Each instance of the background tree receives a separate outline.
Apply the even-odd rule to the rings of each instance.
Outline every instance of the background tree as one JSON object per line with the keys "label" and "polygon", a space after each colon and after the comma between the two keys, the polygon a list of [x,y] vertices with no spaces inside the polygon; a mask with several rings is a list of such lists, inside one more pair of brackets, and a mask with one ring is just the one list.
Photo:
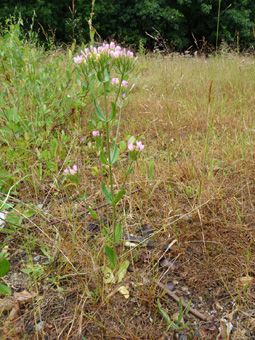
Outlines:
{"label": "background tree", "polygon": [[[219,0],[121,0],[117,1],[111,0],[96,0],[94,10],[93,25],[102,39],[114,39],[137,47],[141,41],[148,48],[153,48],[153,40],[146,33],[155,37],[157,30],[168,45],[178,50],[184,50],[193,44],[195,48],[194,36],[200,48],[204,40],[215,46],[217,27]],[[22,17],[25,30],[30,30],[33,15],[35,12],[34,29],[40,32],[41,39],[45,39],[44,35],[49,36],[54,32],[54,39],[59,43],[71,43],[74,37],[78,43],[89,41],[88,19],[91,11],[91,1],[79,0],[68,0],[59,2],[58,0],[2,0],[0,4],[0,22],[4,27],[6,19],[13,15]],[[255,0],[221,0],[219,35],[219,44],[223,39],[234,47],[239,44],[241,48],[246,48],[255,43],[255,38],[253,33],[255,17]]]}

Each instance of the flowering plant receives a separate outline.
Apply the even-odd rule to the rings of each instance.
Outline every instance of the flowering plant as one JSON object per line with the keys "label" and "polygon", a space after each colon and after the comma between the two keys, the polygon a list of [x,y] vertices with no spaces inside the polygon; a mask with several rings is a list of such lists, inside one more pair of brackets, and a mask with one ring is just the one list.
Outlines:
{"label": "flowering plant", "polygon": [[[102,134],[97,130],[91,131],[94,138],[100,137],[105,139],[105,143],[100,143],[100,161],[105,165],[108,170],[108,183],[101,183],[101,190],[108,204],[112,206],[112,224],[106,235],[109,242],[105,249],[107,255],[113,268],[117,267],[116,244],[122,236],[122,228],[120,223],[116,224],[116,206],[125,193],[125,184],[127,177],[132,172],[132,163],[137,160],[144,146],[140,140],[135,143],[135,139],[131,138],[128,143],[128,150],[131,162],[120,190],[115,194],[113,187],[113,167],[119,158],[120,150],[126,149],[126,143],[122,141],[118,143],[119,130],[121,119],[121,111],[128,103],[128,95],[133,88],[134,84],[129,89],[129,83],[128,79],[130,74],[134,69],[136,60],[132,51],[123,48],[112,42],[109,44],[104,43],[98,47],[91,46],[82,50],[80,55],[74,58],[74,62],[78,73],[83,76],[84,82],[84,88],[91,92],[93,100],[96,117],[101,123],[103,130]],[[113,137],[112,124],[117,116],[118,109],[118,117],[116,135]],[[100,85],[103,89],[103,100],[99,101],[98,90]],[[95,211],[88,207],[91,214],[94,218],[99,219]],[[111,100],[111,111],[108,104]],[[69,172],[75,168],[64,170]],[[93,124],[97,128],[98,124]]]}

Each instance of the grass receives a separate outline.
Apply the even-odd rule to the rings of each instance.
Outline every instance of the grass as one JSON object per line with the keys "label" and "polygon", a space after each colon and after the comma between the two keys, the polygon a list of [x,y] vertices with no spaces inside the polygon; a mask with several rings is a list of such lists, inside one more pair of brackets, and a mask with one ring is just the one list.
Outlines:
{"label": "grass", "polygon": [[[199,324],[196,318],[189,313],[184,319],[190,325],[182,332],[194,340],[199,335],[212,339],[217,335],[220,319],[226,315],[234,326],[231,339],[250,339],[255,335],[254,296],[254,208],[255,200],[254,187],[255,59],[231,54],[209,58],[187,58],[179,55],[139,57],[138,63],[141,67],[129,104],[122,114],[121,136],[123,140],[131,135],[139,136],[146,146],[142,159],[135,167],[126,186],[127,193],[118,205],[117,216],[122,222],[124,233],[140,236],[145,226],[154,230],[151,239],[157,246],[126,248],[124,239],[117,247],[118,257],[132,262],[121,284],[104,283],[102,267],[108,264],[104,253],[105,237],[100,231],[100,226],[88,213],[82,195],[86,193],[86,203],[95,209],[101,220],[105,219],[107,214],[106,202],[100,190],[100,184],[105,173],[98,156],[98,150],[91,136],[91,119],[92,101],[89,95],[84,96],[75,75],[72,57],[77,54],[72,49],[47,52],[18,38],[13,30],[11,37],[1,37],[0,114],[0,195],[2,210],[9,212],[0,233],[0,248],[4,247],[11,269],[3,279],[13,292],[27,291],[34,294],[32,301],[22,304],[14,325],[7,310],[2,309],[1,324],[3,339],[8,339],[8,332],[12,331],[12,339],[163,339],[167,324],[157,305],[158,298],[171,319],[180,309],[156,284],[160,278],[174,284],[176,294],[187,301],[192,300],[192,307],[209,316],[216,312],[215,321]],[[62,174],[68,164],[77,164],[80,170],[79,188],[80,196],[76,195],[76,188]],[[124,151],[115,169],[114,180],[116,190],[122,182],[127,156]],[[128,299],[117,290],[123,285],[129,293]],[[163,267],[162,259],[175,263],[175,267]],[[167,334],[171,339],[181,333],[170,329]],[[171,245],[170,251],[164,252],[161,245]]]}

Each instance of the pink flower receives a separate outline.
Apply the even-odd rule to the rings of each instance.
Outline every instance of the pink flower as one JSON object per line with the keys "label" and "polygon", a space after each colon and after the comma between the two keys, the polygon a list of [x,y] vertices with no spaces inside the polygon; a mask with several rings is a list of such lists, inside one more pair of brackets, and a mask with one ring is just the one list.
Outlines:
{"label": "pink flower", "polygon": [[123,92],[122,98],[125,99],[126,98],[126,94],[124,93]]}
{"label": "pink flower", "polygon": [[135,83],[133,83],[131,87],[131,91],[135,86]]}
{"label": "pink flower", "polygon": [[116,43],[112,42],[110,44],[110,49],[114,49],[115,48],[115,44]]}
{"label": "pink flower", "polygon": [[128,58],[133,58],[134,56],[133,51],[132,53],[129,49],[127,52],[126,48],[121,49],[123,48],[120,46],[115,46],[115,45],[114,41],[109,44],[103,43],[102,45],[97,48],[92,46],[91,44],[89,48],[87,47],[83,50],[85,51],[81,51],[81,56],[74,57],[74,63],[79,63],[86,62],[86,59],[90,58],[94,58],[97,62],[100,56],[100,55],[105,54],[110,56],[114,59],[115,58],[119,58],[123,56],[125,56]]}
{"label": "pink flower", "polygon": [[100,134],[100,132],[98,131],[92,131],[92,136],[95,137],[99,136]]}
{"label": "pink flower", "polygon": [[68,174],[72,175],[76,174],[78,171],[78,169],[76,165],[74,165],[72,169],[69,165],[64,171],[64,175],[70,175]]}
{"label": "pink flower", "polygon": [[141,151],[143,151],[145,147],[144,144],[143,145],[141,141],[137,141],[139,142],[136,142],[137,147],[136,148]]}
{"label": "pink flower", "polygon": [[141,141],[137,141],[135,146],[133,143],[129,143],[128,141],[128,147],[129,151],[143,151],[145,147],[144,144],[143,145]]}
{"label": "pink flower", "polygon": [[133,52],[132,53],[129,49],[127,52],[127,56],[131,58],[133,58],[134,55]]}
{"label": "pink flower", "polygon": [[135,149],[134,145],[132,144],[134,143],[129,143],[128,141],[127,145],[128,143],[128,148],[130,151],[134,151]]}
{"label": "pink flower", "polygon": [[121,84],[122,87],[127,87],[128,85],[128,81],[123,80]]}
{"label": "pink flower", "polygon": [[121,52],[117,50],[117,51],[114,52],[114,56],[115,58],[119,58],[121,56]]}
{"label": "pink flower", "polygon": [[111,83],[112,85],[117,84],[119,83],[119,79],[117,78],[112,78]]}
{"label": "pink flower", "polygon": [[83,60],[83,56],[78,56],[73,58],[74,62],[74,63],[78,64],[82,63],[84,59]]}

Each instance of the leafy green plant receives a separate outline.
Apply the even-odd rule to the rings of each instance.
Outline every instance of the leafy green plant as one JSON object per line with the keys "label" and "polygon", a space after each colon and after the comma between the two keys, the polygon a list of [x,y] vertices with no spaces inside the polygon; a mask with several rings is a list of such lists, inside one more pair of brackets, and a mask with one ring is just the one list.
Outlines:
{"label": "leafy green plant", "polygon": [[[77,71],[84,78],[84,88],[92,94],[95,112],[94,118],[91,120],[94,126],[102,126],[102,131],[92,131],[92,136],[97,139],[102,133],[101,141],[98,145],[100,148],[100,161],[107,170],[109,179],[107,183],[101,183],[101,190],[107,202],[112,208],[112,224],[109,220],[109,214],[107,224],[111,228],[102,227],[108,243],[105,248],[105,252],[113,269],[117,267],[117,261],[116,246],[122,235],[122,228],[121,223],[116,221],[116,206],[125,194],[125,185],[127,177],[132,171],[132,164],[137,161],[144,146],[141,141],[136,141],[136,137],[130,137],[128,141],[128,148],[130,163],[120,190],[116,194],[114,190],[113,175],[114,166],[120,158],[120,152],[126,148],[126,143],[122,141],[118,143],[119,130],[121,119],[121,110],[128,105],[128,96],[134,86],[130,87],[128,81],[130,73],[134,70],[135,64],[135,60],[132,52],[115,45],[112,41],[110,44],[104,44],[97,48],[92,45],[81,52],[81,55],[74,58]],[[95,212],[88,206],[91,215],[99,221],[101,221]],[[112,127],[117,124],[116,134],[114,137]],[[77,168],[69,169],[70,174],[76,171]],[[120,111],[117,119],[117,111]],[[96,122],[100,122],[100,125]]]}
{"label": "leafy green plant", "polygon": [[[183,310],[182,301],[180,297],[179,302],[179,304],[180,310],[177,321],[176,323],[170,319],[169,315],[165,312],[158,298],[157,300],[157,304],[160,311],[164,317],[167,323],[167,326],[166,333],[172,326],[175,331],[176,331],[184,329],[189,325],[189,322],[186,323],[181,326],[180,325],[180,324],[182,320],[184,311]],[[191,301],[190,301],[185,311],[185,315],[187,315],[189,311],[191,303]]]}

